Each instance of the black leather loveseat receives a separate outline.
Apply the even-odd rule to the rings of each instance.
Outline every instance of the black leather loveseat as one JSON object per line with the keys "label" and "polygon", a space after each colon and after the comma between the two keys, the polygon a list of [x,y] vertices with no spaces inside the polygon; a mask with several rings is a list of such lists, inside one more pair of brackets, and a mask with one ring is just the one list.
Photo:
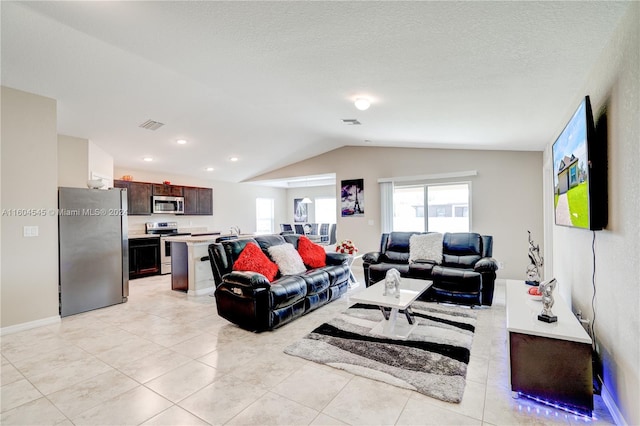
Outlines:
{"label": "black leather loveseat", "polygon": [[473,233],[447,233],[443,234],[442,263],[438,264],[433,261],[420,259],[410,262],[410,237],[418,232],[392,232],[382,234],[380,251],[367,253],[363,257],[364,273],[367,287],[384,279],[387,271],[392,268],[397,269],[403,277],[433,280],[433,284],[422,297],[423,299],[472,305],[492,305],[497,266],[496,262],[492,257],[492,237]]}
{"label": "black leather loveseat", "polygon": [[280,326],[340,297],[348,290],[349,270],[347,255],[338,253],[326,253],[326,266],[308,270],[298,275],[278,275],[272,283],[261,273],[233,271],[233,265],[247,244],[252,243],[258,244],[264,253],[269,257],[268,249],[270,246],[290,243],[297,249],[300,235],[265,235],[252,238],[224,241],[209,245],[208,250],[216,287],[215,294],[218,314],[243,328],[256,331],[269,330]]}

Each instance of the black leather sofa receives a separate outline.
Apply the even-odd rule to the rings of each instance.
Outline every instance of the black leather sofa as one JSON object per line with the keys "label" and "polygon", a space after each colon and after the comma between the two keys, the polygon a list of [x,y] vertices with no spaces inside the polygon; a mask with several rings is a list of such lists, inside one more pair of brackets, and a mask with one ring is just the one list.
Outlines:
{"label": "black leather sofa", "polygon": [[492,305],[497,266],[496,262],[492,257],[493,237],[474,233],[444,233],[443,238],[443,259],[441,265],[427,259],[409,262],[410,252],[410,237],[419,232],[392,232],[382,234],[380,251],[363,254],[363,267],[367,287],[384,279],[387,271],[392,268],[398,269],[402,277],[433,280],[433,284],[428,291],[423,294],[421,298],[427,300],[458,303],[472,306],[477,305]]}
{"label": "black leather sofa", "polygon": [[321,306],[338,298],[348,290],[349,270],[347,255],[338,253],[326,253],[326,266],[310,270],[298,275],[277,276],[275,281],[270,283],[264,275],[258,273],[233,271],[233,264],[248,243],[252,242],[257,244],[269,258],[268,247],[289,242],[297,249],[300,235],[292,235],[265,235],[252,238],[223,241],[209,245],[208,250],[216,287],[215,294],[217,309],[219,315],[245,329],[256,331],[269,330],[283,325]]}

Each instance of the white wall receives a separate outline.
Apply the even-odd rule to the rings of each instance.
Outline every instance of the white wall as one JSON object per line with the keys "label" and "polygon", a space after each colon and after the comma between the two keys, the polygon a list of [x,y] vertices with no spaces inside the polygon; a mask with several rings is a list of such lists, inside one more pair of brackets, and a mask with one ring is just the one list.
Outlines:
{"label": "white wall", "polygon": [[[627,424],[640,424],[640,309],[640,264],[639,260],[640,245],[640,83],[640,3],[633,3],[611,41],[596,60],[582,91],[576,94],[575,103],[576,107],[583,95],[590,95],[596,121],[603,107],[607,109],[608,127],[608,155],[609,223],[605,230],[595,232],[595,283],[596,293],[595,304],[596,320],[595,324],[597,351],[603,363],[605,391],[611,394]],[[588,231],[551,225],[553,242],[553,272],[563,293],[570,294],[574,310],[580,309],[587,318],[594,319],[591,304],[593,293],[592,283],[593,263],[591,246],[594,234]],[[573,111],[567,111],[566,117],[558,117],[558,134]],[[552,210],[544,216],[548,224],[553,224]],[[546,151],[548,157],[552,148],[549,144]]]}
{"label": "white wall", "polygon": [[88,141],[88,179],[94,179],[96,175],[102,178],[106,178],[105,186],[110,187],[114,184],[113,183],[114,160],[112,156],[92,141]]}
{"label": "white wall", "polygon": [[[498,277],[524,279],[528,260],[527,253],[528,247],[527,230],[531,230],[536,240],[541,242],[543,238],[542,201],[542,152],[449,150],[370,147],[344,147],[255,178],[260,179],[270,179],[328,173],[336,173],[337,184],[334,191],[340,209],[340,180],[364,178],[364,217],[337,217],[337,239],[351,239],[356,243],[361,253],[378,250],[380,241],[380,204],[378,179],[383,178],[447,173],[476,170],[478,175],[463,179],[472,183],[472,231],[494,236],[494,257],[505,264],[505,269],[498,272]],[[440,182],[449,182],[449,178]]]}
{"label": "white wall", "polygon": [[[14,330],[16,325],[28,323],[43,324],[52,321],[59,321],[58,308],[58,235],[57,216],[49,211],[57,208],[57,117],[55,100],[8,88],[2,86],[1,99],[2,142],[1,151],[1,206],[4,212],[1,219],[1,241],[2,247],[1,270],[1,317],[0,326],[3,332]],[[26,209],[45,209],[44,214],[25,216],[14,216],[11,212],[14,208],[16,212]],[[35,237],[23,237],[23,226],[37,226],[39,235]]]}
{"label": "white wall", "polygon": [[185,176],[155,173],[136,170],[116,168],[113,175],[117,180],[124,175],[131,175],[135,181],[158,183],[169,180],[172,184],[213,188],[213,216],[154,215],[146,216],[128,216],[129,233],[144,233],[144,223],[149,222],[166,221],[170,220],[177,221],[180,228],[186,230],[190,228],[204,228],[208,231],[215,232],[228,233],[231,226],[238,226],[243,233],[253,233],[256,229],[256,212],[255,201],[257,197],[274,198],[275,220],[275,232],[279,232],[279,223],[286,221],[287,217],[286,206],[286,189],[272,188],[246,183],[233,183],[201,179]]}
{"label": "white wall", "polygon": [[86,188],[88,180],[94,179],[94,174],[105,180],[105,186],[109,187],[113,186],[113,175],[114,161],[112,156],[94,143],[86,139],[64,135],[58,135],[58,156],[57,160],[58,166],[58,186],[65,187],[73,187]]}
{"label": "white wall", "polygon": [[87,188],[89,164],[88,145],[89,141],[87,139],[79,138],[63,135],[58,135],[57,142],[57,157],[58,179],[58,186],[63,187],[76,187]]}

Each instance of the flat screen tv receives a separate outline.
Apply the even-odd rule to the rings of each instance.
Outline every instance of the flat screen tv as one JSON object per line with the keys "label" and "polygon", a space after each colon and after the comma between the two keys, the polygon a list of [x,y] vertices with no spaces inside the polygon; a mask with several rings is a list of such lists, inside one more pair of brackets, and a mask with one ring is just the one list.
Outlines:
{"label": "flat screen tv", "polygon": [[607,169],[606,132],[596,132],[589,96],[586,96],[554,143],[552,149],[553,163],[554,205],[555,221],[556,225],[595,230],[602,230],[607,225]]}

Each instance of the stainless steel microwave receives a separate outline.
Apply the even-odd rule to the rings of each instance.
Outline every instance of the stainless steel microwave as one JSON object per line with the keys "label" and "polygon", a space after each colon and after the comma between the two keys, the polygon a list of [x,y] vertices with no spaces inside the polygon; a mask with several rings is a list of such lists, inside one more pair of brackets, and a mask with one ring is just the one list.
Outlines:
{"label": "stainless steel microwave", "polygon": [[176,214],[184,214],[184,197],[166,196],[152,196],[153,209],[153,213]]}

